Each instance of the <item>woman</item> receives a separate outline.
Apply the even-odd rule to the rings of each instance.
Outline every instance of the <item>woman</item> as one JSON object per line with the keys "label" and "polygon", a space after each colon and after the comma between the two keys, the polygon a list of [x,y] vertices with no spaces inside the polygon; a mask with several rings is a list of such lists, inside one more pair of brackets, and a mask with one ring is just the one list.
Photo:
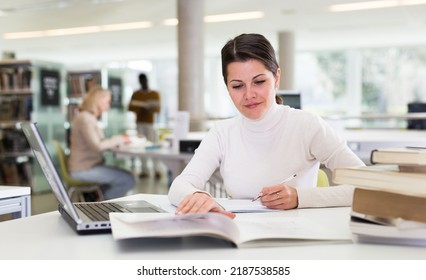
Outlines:
{"label": "woman", "polygon": [[70,175],[76,179],[82,180],[99,182],[102,186],[104,196],[105,200],[124,196],[127,192],[133,188],[135,181],[133,175],[128,171],[112,166],[108,166],[104,164],[103,151],[129,142],[129,138],[124,135],[116,135],[110,138],[104,138],[103,130],[99,127],[98,122],[99,117],[110,108],[111,95],[110,91],[97,86],[91,89],[86,95],[80,107],[80,111],[74,119],[71,128],[71,132],[70,147],[71,151],[68,164],[70,171]]}
{"label": "woman", "polygon": [[222,51],[222,74],[232,101],[241,115],[216,123],[205,137],[186,168],[172,183],[169,193],[170,202],[177,206],[177,214],[217,211],[232,217],[234,215],[223,210],[208,193],[203,191],[204,185],[214,171],[219,167],[227,193],[234,199],[250,199],[260,196],[261,203],[267,207],[275,209],[288,209],[308,207],[346,206],[351,205],[353,186],[339,186],[324,188],[316,188],[317,175],[320,163],[333,170],[338,167],[365,165],[347,146],[345,141],[319,117],[304,111],[277,104],[276,97],[281,71],[276,60],[274,49],[266,38],[257,34],[242,34],[227,42]]}

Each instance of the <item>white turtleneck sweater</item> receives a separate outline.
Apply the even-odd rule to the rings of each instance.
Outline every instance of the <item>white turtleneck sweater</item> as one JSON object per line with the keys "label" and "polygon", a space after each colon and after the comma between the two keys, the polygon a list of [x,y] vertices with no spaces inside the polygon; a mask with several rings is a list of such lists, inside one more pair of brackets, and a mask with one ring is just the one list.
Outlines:
{"label": "white turtleneck sweater", "polygon": [[205,184],[213,173],[219,167],[224,183],[224,187],[231,198],[240,199],[250,199],[256,196],[260,191],[264,187],[278,184],[294,174],[298,175],[286,184],[297,189],[299,203],[298,208],[313,207],[342,206],[350,206],[352,201],[353,186],[343,185],[324,188],[316,188],[318,168],[321,163],[332,170],[338,167],[359,166],[365,165],[348,147],[345,140],[333,129],[319,117],[308,112],[291,108],[283,105],[273,104],[263,118],[259,120],[251,120],[240,115],[230,119],[216,122],[204,138],[191,160],[181,174],[173,181],[169,193],[169,198],[172,204],[178,205],[184,197],[197,191],[203,191]]}

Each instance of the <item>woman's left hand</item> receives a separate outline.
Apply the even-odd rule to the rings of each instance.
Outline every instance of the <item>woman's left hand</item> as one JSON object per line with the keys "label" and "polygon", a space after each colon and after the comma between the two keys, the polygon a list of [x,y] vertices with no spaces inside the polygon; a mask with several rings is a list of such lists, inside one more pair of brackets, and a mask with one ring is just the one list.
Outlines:
{"label": "woman's left hand", "polygon": [[298,197],[297,190],[294,188],[283,184],[268,187],[264,187],[259,195],[262,195],[260,200],[263,205],[269,208],[273,209],[277,209],[284,210],[293,209],[298,207]]}

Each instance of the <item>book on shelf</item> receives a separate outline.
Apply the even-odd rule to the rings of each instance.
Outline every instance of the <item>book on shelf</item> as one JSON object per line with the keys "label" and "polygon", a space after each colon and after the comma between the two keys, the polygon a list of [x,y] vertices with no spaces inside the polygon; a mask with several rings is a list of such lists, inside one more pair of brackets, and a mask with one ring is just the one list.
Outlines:
{"label": "book on shelf", "polygon": [[70,122],[72,122],[75,117],[79,112],[79,104],[69,104],[67,108],[67,120]]}
{"label": "book on shelf", "polygon": [[9,96],[6,98],[2,98],[0,101],[0,120],[5,121],[18,121],[29,120],[31,114],[32,108],[32,96]]}
{"label": "book on shelf", "polygon": [[70,91],[69,96],[72,97],[81,97],[85,95],[87,91],[86,90],[85,84],[85,80],[84,76],[71,76],[69,79],[69,83]]}
{"label": "book on shelf", "polygon": [[29,66],[20,66],[16,67],[4,67],[0,68],[0,91],[15,91],[26,90],[30,89],[31,85],[32,72]]}
{"label": "book on shelf", "polygon": [[10,185],[28,185],[31,181],[32,175],[31,166],[29,162],[22,162],[22,163],[7,161],[2,161],[0,164],[0,174],[2,178],[0,181],[0,186],[1,184]]}
{"label": "book on shelf", "polygon": [[426,246],[426,223],[413,222],[400,219],[386,220],[369,216],[362,216],[352,213],[352,216],[349,225],[355,241],[362,243],[390,244],[395,245]]}
{"label": "book on shelf", "polygon": [[0,69],[0,87],[2,91],[5,91],[13,89],[13,69],[9,68],[4,68]]}
{"label": "book on shelf", "polygon": [[68,73],[68,97],[82,97],[89,92],[92,87],[97,85],[101,85],[101,75],[100,71],[92,71],[94,72],[88,71],[90,72],[72,72]]}
{"label": "book on shelf", "polygon": [[[116,240],[139,238],[168,238],[200,236],[217,238],[228,242],[237,248],[248,247],[281,246],[299,244],[307,244],[311,242],[329,242],[334,243],[351,242],[351,236],[346,233],[340,233],[324,226],[315,221],[302,217],[285,217],[278,215],[265,215],[261,213],[254,213],[237,216],[234,220],[222,214],[210,212],[203,214],[176,215],[172,213],[110,213],[110,218],[113,238]],[[255,217],[253,215],[264,215]]]}
{"label": "book on shelf", "polygon": [[370,160],[372,164],[391,164],[399,166],[400,171],[405,172],[426,172],[426,147],[399,147],[397,148],[390,148],[376,149],[371,151],[371,156]]}
{"label": "book on shelf", "polygon": [[358,167],[336,168],[333,172],[333,181],[338,184],[346,184],[368,188],[372,188],[377,189],[402,193],[409,195],[426,196],[426,173],[419,173],[403,172],[399,171],[398,165],[384,164],[378,164],[367,166]]}
{"label": "book on shelf", "polygon": [[19,185],[31,185],[32,183],[32,168],[30,162],[26,161],[26,162],[17,163],[18,172],[20,181],[19,180]]}
{"label": "book on shelf", "polygon": [[356,187],[353,196],[352,211],[358,214],[379,217],[386,219],[396,219],[400,218],[402,219],[426,223],[426,196],[419,196],[407,195],[402,193],[392,192],[381,190],[368,189]]}
{"label": "book on shelf", "polygon": [[0,164],[1,170],[0,170],[3,176],[4,184],[9,185],[19,185],[20,183],[20,179],[17,166],[16,163],[8,162],[1,162]]}
{"label": "book on shelf", "polygon": [[17,130],[13,128],[6,128],[1,131],[1,139],[4,152],[12,153],[16,152],[29,151],[30,149],[28,142],[25,136],[21,130]]}

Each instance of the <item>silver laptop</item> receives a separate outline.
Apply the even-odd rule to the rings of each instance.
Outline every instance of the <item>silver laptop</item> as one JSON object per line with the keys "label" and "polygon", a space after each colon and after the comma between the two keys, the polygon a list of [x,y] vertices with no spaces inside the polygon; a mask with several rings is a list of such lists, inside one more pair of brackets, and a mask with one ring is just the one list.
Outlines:
{"label": "silver laptop", "polygon": [[111,232],[111,224],[109,220],[109,212],[167,212],[162,209],[146,201],[141,200],[137,201],[99,202],[73,203],[72,202],[60,177],[53,163],[50,155],[41,136],[35,123],[27,122],[20,125],[45,176],[58,202],[58,209],[61,214],[68,223],[77,233],[82,234],[107,232]]}

